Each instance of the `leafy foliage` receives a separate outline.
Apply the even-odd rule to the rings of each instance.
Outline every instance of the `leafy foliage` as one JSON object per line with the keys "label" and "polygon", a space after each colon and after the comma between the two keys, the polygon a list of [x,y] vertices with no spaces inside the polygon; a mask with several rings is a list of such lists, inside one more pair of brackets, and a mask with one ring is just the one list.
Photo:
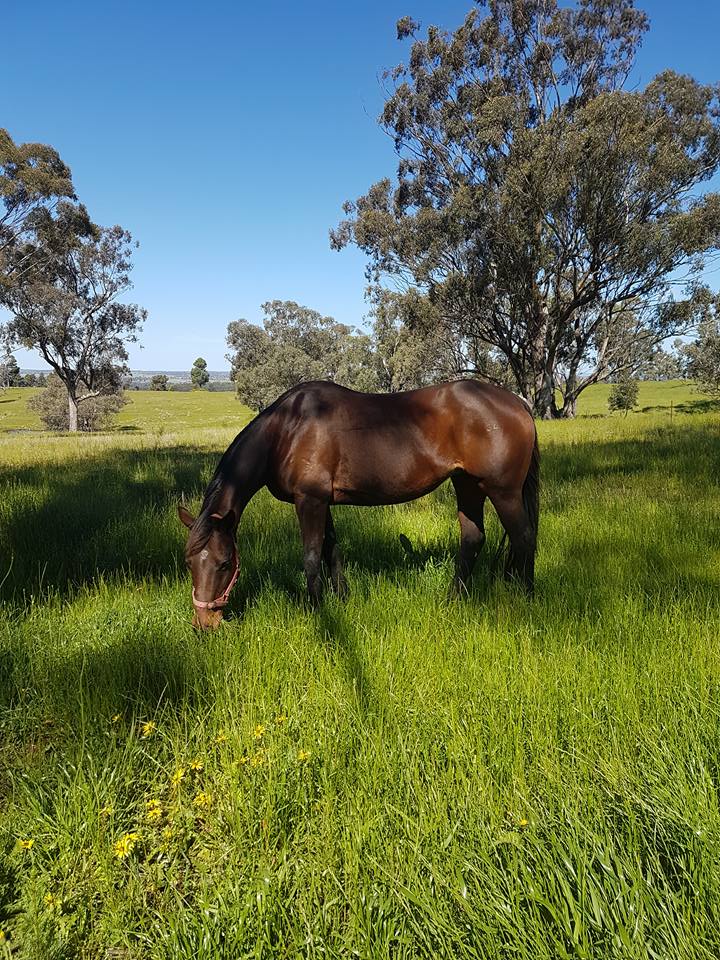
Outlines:
{"label": "leafy foliage", "polygon": [[210,378],[207,369],[207,363],[202,357],[198,357],[194,362],[190,374],[193,387],[200,389],[204,387],[208,384]]}
{"label": "leafy foliage", "polygon": [[240,399],[254,409],[262,409],[287,390],[301,382],[319,379],[329,379],[354,389],[370,391],[378,388],[378,377],[371,339],[353,328],[292,301],[272,300],[261,305],[265,315],[262,328],[243,319],[232,322],[228,327],[227,341],[231,351],[227,356],[232,365],[232,375]]}
{"label": "leafy foliage", "polygon": [[20,369],[15,358],[12,354],[7,354],[0,364],[0,388],[5,388],[20,385],[21,381]]}
{"label": "leafy foliage", "polygon": [[[114,390],[95,396],[83,385],[81,389],[81,399],[78,406],[77,421],[77,430],[89,432],[106,428],[110,425],[112,418],[127,402],[120,384],[116,381]],[[48,376],[44,389],[28,401],[28,407],[37,413],[47,429],[57,431],[67,431],[70,427],[70,413],[67,388],[61,379],[53,373]]]}
{"label": "leafy foliage", "polygon": [[75,198],[70,171],[52,147],[37,143],[15,144],[7,130],[0,128],[0,288],[10,286],[21,279],[30,265],[29,257],[16,257],[16,247],[23,242],[23,237],[34,215],[41,210],[49,215],[60,198]]}
{"label": "leafy foliage", "polygon": [[162,391],[166,391],[168,388],[169,377],[164,374],[156,374],[151,378],[150,385],[150,390]]}
{"label": "leafy foliage", "polygon": [[358,200],[345,205],[346,218],[330,235],[336,249],[355,242],[369,257],[369,279],[390,283],[404,300],[410,326],[443,330],[453,346],[456,373],[487,373],[498,360],[540,416],[573,415],[578,395],[592,382],[637,369],[660,342],[690,326],[697,304],[691,288],[680,302],[673,297],[670,280],[679,270],[696,275],[704,252],[717,249],[720,232],[720,196],[702,192],[702,185],[720,167],[719,90],[665,70],[641,90],[624,88],[648,20],[629,0],[586,0],[563,8],[554,0],[489,0],[487,17],[475,8],[452,35],[431,26],[422,40],[409,17],[398,23],[398,37],[415,36],[408,60],[387,75],[394,86],[380,120],[400,155],[396,184],[383,178]]}
{"label": "leafy foliage", "polygon": [[626,414],[636,406],[637,402],[639,388],[636,379],[625,378],[620,380],[612,386],[608,400],[608,407],[610,411],[624,411]]}
{"label": "leafy foliage", "polygon": [[720,294],[708,303],[698,330],[698,338],[685,348],[685,354],[687,361],[687,373],[690,378],[697,381],[702,390],[715,397],[720,397]]}

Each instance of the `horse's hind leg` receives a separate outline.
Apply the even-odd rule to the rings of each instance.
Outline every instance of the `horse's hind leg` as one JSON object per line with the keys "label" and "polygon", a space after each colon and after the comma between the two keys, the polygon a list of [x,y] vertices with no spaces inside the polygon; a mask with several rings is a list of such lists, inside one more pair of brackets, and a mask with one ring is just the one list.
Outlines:
{"label": "horse's hind leg", "polygon": [[484,510],[485,496],[480,490],[478,481],[466,474],[462,474],[451,478],[456,493],[461,537],[460,546],[456,562],[456,568],[452,590],[458,594],[467,592],[467,586],[477,557],[485,541],[484,520],[483,514]]}
{"label": "horse's hind leg", "polygon": [[304,568],[306,576],[309,596],[313,603],[318,603],[322,595],[321,561],[326,527],[326,519],[329,514],[328,503],[313,497],[298,495],[294,501],[302,535],[304,558]]}
{"label": "horse's hind leg", "polygon": [[333,520],[329,507],[327,511],[322,557],[328,569],[330,576],[330,583],[333,590],[341,597],[347,596],[348,590],[348,585],[343,573],[342,556],[337,540]]}
{"label": "horse's hind leg", "polygon": [[510,544],[505,567],[505,579],[518,579],[530,594],[534,591],[534,564],[536,548],[536,535],[524,504],[521,491],[490,493],[490,499],[508,536]]}

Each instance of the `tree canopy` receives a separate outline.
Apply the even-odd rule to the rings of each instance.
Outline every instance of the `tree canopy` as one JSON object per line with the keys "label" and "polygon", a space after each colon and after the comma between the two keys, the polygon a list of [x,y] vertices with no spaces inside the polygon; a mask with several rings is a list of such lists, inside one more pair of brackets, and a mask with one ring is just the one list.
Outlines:
{"label": "tree canopy", "polygon": [[235,382],[238,395],[243,402],[256,409],[262,409],[291,387],[308,380],[328,379],[355,389],[373,391],[378,385],[376,362],[370,337],[294,301],[271,300],[261,305],[264,316],[262,328],[243,319],[229,323],[227,339],[231,352],[226,355],[232,366],[231,376]]}
{"label": "tree canopy", "polygon": [[[413,37],[408,60],[386,75],[392,88],[379,122],[392,137],[399,157],[396,180],[383,179],[345,208],[346,217],[330,235],[335,249],[354,242],[369,256],[368,275],[376,289],[380,282],[397,299],[410,327],[442,329],[453,346],[455,372],[492,376],[497,363],[540,416],[573,415],[578,394],[592,382],[636,369],[660,342],[688,328],[695,314],[694,280],[702,268],[702,255],[717,250],[720,236],[720,196],[701,189],[720,165],[719,89],[666,70],[641,89],[628,89],[627,80],[648,21],[630,0],[581,0],[573,6],[560,6],[557,0],[488,0],[472,10],[454,34],[430,27],[423,38],[410,17],[398,22],[398,37]],[[680,272],[690,284],[678,298],[672,287]]]}
{"label": "tree canopy", "polygon": [[204,358],[198,357],[193,364],[190,372],[191,380],[193,387],[200,389],[206,386],[210,378],[207,369],[207,363]]}
{"label": "tree canopy", "polygon": [[73,199],[74,193],[70,171],[53,148],[47,145],[37,143],[15,144],[7,130],[0,129],[0,289],[20,280],[31,263],[29,258],[15,255],[17,245],[22,243],[33,216],[40,210],[50,213],[61,198]]}

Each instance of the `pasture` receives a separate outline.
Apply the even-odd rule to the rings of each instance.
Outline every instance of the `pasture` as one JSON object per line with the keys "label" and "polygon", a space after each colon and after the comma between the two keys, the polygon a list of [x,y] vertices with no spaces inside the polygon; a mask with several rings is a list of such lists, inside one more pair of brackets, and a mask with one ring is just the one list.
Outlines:
{"label": "pasture", "polygon": [[[446,599],[459,534],[449,485],[408,506],[333,511],[352,593],[344,605],[329,597],[317,612],[305,605],[299,534],[292,509],[261,492],[246,511],[239,532],[240,576],[223,629],[202,637],[190,629],[190,585],[182,559],[185,531],[174,512],[180,494],[195,509],[222,450],[251,415],[229,394],[133,393],[115,431],[95,436],[47,436],[23,409],[28,390],[0,395],[0,430],[30,430],[0,435],[0,737],[0,957],[152,960],[264,958],[645,958],[710,960],[720,955],[720,644],[719,413],[683,383],[642,384],[638,413],[606,416],[607,386],[588,392],[575,422],[541,423],[542,507],[535,598],[493,579],[490,567],[500,528],[488,507],[488,541],[466,600]],[[414,545],[408,556],[397,539],[402,532]]]}

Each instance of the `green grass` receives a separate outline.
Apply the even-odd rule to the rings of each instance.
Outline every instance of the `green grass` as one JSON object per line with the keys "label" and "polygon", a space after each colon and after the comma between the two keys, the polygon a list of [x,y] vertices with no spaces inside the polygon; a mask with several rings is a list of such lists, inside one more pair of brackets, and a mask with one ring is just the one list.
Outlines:
{"label": "green grass", "polygon": [[[220,453],[249,414],[228,394],[137,394],[122,416],[134,430],[85,437],[17,435],[0,439],[0,545],[3,615],[0,633],[0,926],[8,938],[0,954],[22,958],[350,958],[655,958],[702,960],[720,956],[720,647],[720,529],[717,524],[720,417],[684,384],[642,384],[640,402],[650,412],[604,418],[602,389],[590,392],[578,422],[541,424],[543,495],[537,593],[532,601],[493,579],[489,563],[500,532],[490,509],[489,542],[466,601],[446,600],[458,532],[449,489],[400,508],[334,510],[352,593],[344,606],[329,598],[316,613],[304,604],[300,546],[293,511],[262,492],[249,506],[238,536],[242,568],[227,624],[213,636],[197,636],[190,628],[189,582],[181,560],[185,532],[173,511],[181,492],[196,506]],[[112,846],[128,832],[139,835],[132,852],[120,859]],[[410,558],[400,548],[400,532],[415,545]]]}

